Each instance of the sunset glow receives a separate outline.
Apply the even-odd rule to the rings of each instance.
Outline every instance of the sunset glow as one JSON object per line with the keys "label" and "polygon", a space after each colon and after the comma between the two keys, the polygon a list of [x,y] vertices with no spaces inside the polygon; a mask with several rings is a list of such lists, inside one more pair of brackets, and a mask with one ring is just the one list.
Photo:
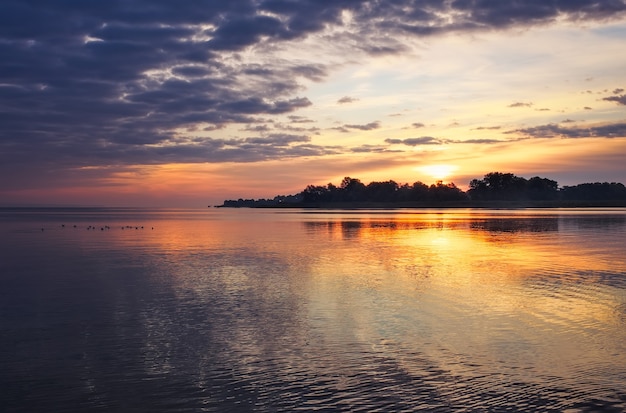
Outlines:
{"label": "sunset glow", "polygon": [[444,180],[451,176],[458,168],[458,167],[451,165],[427,165],[419,168],[419,170],[430,177],[436,180]]}
{"label": "sunset glow", "polygon": [[552,178],[562,186],[588,182],[623,182],[626,178],[626,56],[623,52],[626,35],[626,3],[589,1],[542,4],[501,1],[478,6],[463,2],[422,3],[405,1],[390,3],[365,1],[319,5],[303,1],[281,6],[282,2],[237,2],[206,1],[133,8],[130,14],[123,4],[96,5],[50,2],[43,8],[25,5],[2,11],[7,21],[17,22],[0,30],[3,57],[0,69],[0,168],[0,205],[87,205],[204,206],[232,198],[255,198],[300,192],[309,184],[338,184],[346,175],[366,182],[392,179],[400,183],[447,181],[465,189],[470,180],[494,171]]}

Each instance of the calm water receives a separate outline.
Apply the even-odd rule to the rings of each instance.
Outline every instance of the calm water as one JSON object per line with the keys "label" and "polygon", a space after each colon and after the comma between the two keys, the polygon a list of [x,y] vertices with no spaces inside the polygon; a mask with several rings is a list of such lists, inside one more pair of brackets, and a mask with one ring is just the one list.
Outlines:
{"label": "calm water", "polygon": [[479,412],[488,411],[621,412],[626,410],[626,210],[412,211],[344,211],[69,209],[0,209],[0,410],[22,412],[123,411],[127,412],[274,411],[391,411]]}

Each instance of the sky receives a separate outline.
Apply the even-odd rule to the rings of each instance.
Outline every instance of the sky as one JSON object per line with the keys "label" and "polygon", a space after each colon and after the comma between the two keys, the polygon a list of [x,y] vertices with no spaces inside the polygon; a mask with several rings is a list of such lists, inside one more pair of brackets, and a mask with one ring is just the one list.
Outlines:
{"label": "sky", "polygon": [[298,193],[308,185],[339,184],[346,175],[366,183],[391,179],[401,183],[445,181],[466,190],[470,180],[494,171],[554,179],[562,186],[588,182],[626,182],[626,0],[370,0],[201,0],[178,2],[163,0],[0,0],[0,205],[72,205],[204,207],[239,198],[265,198]]}

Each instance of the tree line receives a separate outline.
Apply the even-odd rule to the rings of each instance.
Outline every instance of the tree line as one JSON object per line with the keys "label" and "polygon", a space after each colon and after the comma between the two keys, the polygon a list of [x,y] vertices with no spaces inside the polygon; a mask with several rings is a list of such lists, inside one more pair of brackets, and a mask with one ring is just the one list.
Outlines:
{"label": "tree line", "polygon": [[481,179],[470,180],[468,191],[463,191],[453,183],[444,184],[441,180],[434,184],[428,185],[419,181],[412,184],[399,184],[393,180],[383,181],[374,181],[366,184],[355,178],[345,177],[338,187],[331,183],[324,185],[309,185],[300,193],[293,195],[279,195],[269,199],[241,199],[224,201],[222,207],[275,207],[364,206],[390,205],[403,206],[480,206],[492,204],[506,204],[558,206],[572,206],[597,204],[626,205],[626,187],[621,183],[599,182],[560,187],[556,181],[547,178],[535,177],[528,179],[510,173],[490,172]]}

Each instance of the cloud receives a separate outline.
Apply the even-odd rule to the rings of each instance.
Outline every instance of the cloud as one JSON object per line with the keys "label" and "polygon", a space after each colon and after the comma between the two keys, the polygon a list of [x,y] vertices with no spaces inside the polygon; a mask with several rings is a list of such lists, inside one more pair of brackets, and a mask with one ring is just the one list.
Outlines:
{"label": "cloud", "polygon": [[345,133],[349,133],[350,131],[350,130],[342,126],[338,127],[334,127],[329,129],[340,131],[338,132]]}
{"label": "cloud", "polygon": [[359,130],[366,131],[377,129],[381,127],[381,125],[379,121],[375,121],[370,123],[362,125],[354,124],[349,124],[343,125],[344,130],[345,129],[355,129]]}
{"label": "cloud", "polygon": [[360,146],[351,148],[350,151],[354,153],[376,153],[391,152],[388,148],[387,146],[365,144]]}
{"label": "cloud", "polygon": [[305,117],[296,115],[289,115],[288,118],[289,119],[291,123],[313,123],[314,121]]}
{"label": "cloud", "polygon": [[603,98],[603,100],[608,101],[615,102],[619,104],[620,105],[626,105],[626,94],[621,94],[623,95],[619,95],[611,96]]}
{"label": "cloud", "polygon": [[496,139],[491,139],[485,138],[483,139],[478,139],[458,140],[452,142],[456,143],[475,144],[495,144],[499,143],[508,142]]}
{"label": "cloud", "polygon": [[493,126],[487,127],[482,126],[472,129],[475,130],[497,130],[501,129],[501,126]]}
{"label": "cloud", "polygon": [[279,114],[291,112],[297,109],[309,106],[312,104],[307,98],[296,98],[288,100],[271,102],[259,97],[255,97],[242,100],[225,103],[219,106],[219,110],[227,112],[230,111],[241,114]]}
{"label": "cloud", "polygon": [[261,132],[261,133],[265,132],[269,132],[271,129],[268,125],[264,124],[260,125],[248,125],[243,129],[241,130],[245,131],[256,132]]}
{"label": "cloud", "polygon": [[424,137],[401,139],[393,139],[391,138],[385,139],[385,142],[391,144],[400,144],[409,146],[432,145],[440,145],[446,142],[433,137],[427,136],[422,136]]}
{"label": "cloud", "polygon": [[[257,42],[266,37],[285,40],[299,37],[305,34],[307,30],[299,30],[286,24],[283,20],[273,16],[253,14],[247,15],[245,10],[239,15],[232,15],[231,19],[226,19],[214,29],[207,29],[206,34],[212,38],[206,43],[210,49],[217,50],[240,50]],[[251,4],[245,4],[249,7],[254,6]],[[244,2],[236,1],[235,3],[248,3]]]}
{"label": "cloud", "polygon": [[299,142],[310,142],[310,137],[301,135],[279,134],[273,134],[266,137],[247,138],[242,141],[244,143],[249,143],[257,145],[268,145],[283,146],[287,146],[292,143]]}
{"label": "cloud", "polygon": [[411,127],[418,129],[416,128],[421,128],[425,127],[425,124],[420,122],[415,122],[417,123],[412,123]]}
{"label": "cloud", "polygon": [[486,145],[508,143],[521,140],[526,138],[520,138],[504,140],[487,138],[475,139],[467,139],[463,140],[455,139],[443,139],[427,136],[422,136],[424,137],[401,139],[397,139],[391,138],[385,139],[385,142],[392,145],[404,145],[413,147],[423,145],[432,145],[455,144],[471,144]]}
{"label": "cloud", "polygon": [[[267,136],[238,139],[192,138],[188,137],[181,138],[176,142],[169,142],[161,146],[141,149],[135,148],[128,152],[119,154],[119,156],[132,157],[136,163],[143,164],[160,163],[164,159],[182,160],[187,163],[199,163],[210,162],[214,163],[229,162],[255,162],[274,159],[284,159],[302,157],[331,155],[344,153],[348,150],[340,146],[325,146],[310,144],[310,137],[303,135],[279,134],[271,134]],[[121,146],[118,150],[124,150]]]}
{"label": "cloud", "polygon": [[504,132],[507,133],[514,133],[523,135],[534,138],[564,138],[568,139],[585,138],[621,138],[626,137],[626,123],[616,123],[607,125],[586,127],[563,127],[556,124],[550,124]]}
{"label": "cloud", "polygon": [[338,104],[342,104],[351,103],[360,100],[355,98],[347,96],[344,96],[337,101]]}
{"label": "cloud", "polygon": [[576,0],[578,1],[559,0],[548,3],[537,0],[522,2],[507,0],[487,2],[471,0],[458,0],[447,2],[430,0],[419,2],[407,0],[400,0],[392,3],[386,2],[363,2],[354,8],[355,20],[359,23],[369,20],[376,23],[364,25],[362,34],[383,29],[389,32],[398,31],[417,36],[430,36],[453,32],[467,32],[539,25],[560,20],[579,22],[605,19],[620,15],[626,10],[626,5],[621,1]]}
{"label": "cloud", "polygon": [[[347,39],[354,49],[372,55],[405,53],[404,39],[448,33],[462,33],[545,24],[558,20],[595,21],[622,16],[626,6],[623,1],[578,0],[477,2],[472,0],[457,0],[448,2],[400,0],[392,2],[341,0],[331,2],[276,0],[201,0],[174,3],[166,0],[131,0],[114,2],[60,1],[37,2],[5,0],[0,9],[0,163],[36,168],[52,165],[62,166],[148,164],[175,162],[215,162],[289,156],[334,153],[340,149],[292,141],[285,147],[285,139],[251,142],[239,137],[240,144],[206,138],[198,140],[177,140],[179,130],[215,131],[236,124],[239,130],[269,132],[256,129],[263,118],[297,112],[314,104],[304,93],[303,80],[318,82],[327,78],[337,63],[283,57],[274,51],[316,35]],[[363,125],[344,125],[343,131],[380,129],[379,121]],[[623,104],[621,92],[604,99]],[[293,117],[292,122],[306,121]]]}
{"label": "cloud", "polygon": [[507,107],[512,108],[529,107],[533,106],[533,103],[531,102],[516,102],[507,106]]}
{"label": "cloud", "polygon": [[307,128],[289,125],[287,125],[280,123],[276,123],[275,127],[280,130],[292,132],[297,133],[301,133],[306,132],[310,133],[319,134],[320,128],[316,127],[311,127]]}

